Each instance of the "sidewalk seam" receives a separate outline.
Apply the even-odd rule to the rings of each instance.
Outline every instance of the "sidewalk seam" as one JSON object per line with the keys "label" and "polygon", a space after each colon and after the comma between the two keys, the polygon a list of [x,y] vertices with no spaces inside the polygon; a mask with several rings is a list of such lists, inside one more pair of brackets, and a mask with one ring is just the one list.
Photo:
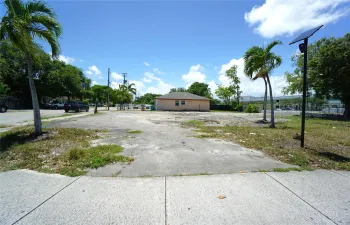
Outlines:
{"label": "sidewalk seam", "polygon": [[334,171],[330,170],[330,172],[343,176],[347,178],[350,178],[349,176],[339,173],[336,171]]}
{"label": "sidewalk seam", "polygon": [[166,178],[167,178],[165,175],[164,179],[165,177],[165,225],[167,225],[167,185]]}
{"label": "sidewalk seam", "polygon": [[81,176],[69,183],[58,191],[44,201],[31,210],[27,213],[11,224],[13,225],[17,223],[24,218],[34,211],[49,200],[59,193],[72,184],[76,181],[81,178]]}
{"label": "sidewalk seam", "polygon": [[338,224],[326,215],[312,205],[298,195],[286,186],[276,179],[267,173],[264,173],[268,176],[274,180],[285,188],[301,200],[311,207],[322,215],[335,224],[338,225]]}

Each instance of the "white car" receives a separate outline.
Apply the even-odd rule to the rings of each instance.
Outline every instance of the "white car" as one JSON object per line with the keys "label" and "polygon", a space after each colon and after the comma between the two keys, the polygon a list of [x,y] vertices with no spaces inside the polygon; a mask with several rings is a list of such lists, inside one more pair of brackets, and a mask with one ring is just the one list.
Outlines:
{"label": "white car", "polygon": [[50,108],[55,109],[63,109],[64,107],[65,102],[59,101],[54,101],[50,103]]}

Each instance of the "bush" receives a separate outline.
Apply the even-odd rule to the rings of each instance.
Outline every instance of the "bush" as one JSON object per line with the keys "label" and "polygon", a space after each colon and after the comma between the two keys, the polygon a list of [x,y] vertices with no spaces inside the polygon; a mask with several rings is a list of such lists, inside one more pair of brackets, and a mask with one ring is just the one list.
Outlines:
{"label": "bush", "polygon": [[242,112],[243,110],[243,106],[240,102],[239,104],[235,104],[237,105],[234,107],[235,112],[236,111]]}
{"label": "bush", "polygon": [[83,100],[83,102],[82,100],[83,104],[89,105],[89,101],[87,100]]}
{"label": "bush", "polygon": [[258,105],[251,104],[249,105],[248,106],[245,110],[246,113],[258,113],[259,111],[258,107],[256,106]]}

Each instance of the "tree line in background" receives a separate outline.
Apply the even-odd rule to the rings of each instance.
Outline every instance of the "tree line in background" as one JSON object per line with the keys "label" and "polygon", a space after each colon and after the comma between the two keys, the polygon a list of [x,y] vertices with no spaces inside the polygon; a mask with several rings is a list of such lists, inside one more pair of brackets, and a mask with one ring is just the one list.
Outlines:
{"label": "tree line in background", "polygon": [[[45,104],[50,99],[54,99],[59,97],[66,96],[68,100],[77,98],[84,99],[91,97],[91,80],[86,77],[81,69],[58,60],[54,59],[48,54],[39,48],[35,48],[35,58],[33,58],[33,65],[32,72],[38,98],[40,103]],[[25,54],[9,42],[4,41],[0,43],[0,86],[5,87],[1,89],[1,95],[10,95],[22,100],[23,104],[23,107],[28,108],[32,107],[32,103],[31,99],[29,81],[27,74]]]}
{"label": "tree line in background", "polygon": [[[350,33],[347,33],[344,37],[338,38],[323,38],[314,43],[310,44],[308,47],[308,93],[313,94],[320,99],[339,99],[345,104],[344,119],[350,119],[350,41]],[[303,55],[299,54],[292,57],[293,66],[296,68],[292,73],[286,71],[285,75],[288,85],[283,91],[286,94],[302,93],[303,81],[303,73],[302,73],[304,64],[303,59]]]}

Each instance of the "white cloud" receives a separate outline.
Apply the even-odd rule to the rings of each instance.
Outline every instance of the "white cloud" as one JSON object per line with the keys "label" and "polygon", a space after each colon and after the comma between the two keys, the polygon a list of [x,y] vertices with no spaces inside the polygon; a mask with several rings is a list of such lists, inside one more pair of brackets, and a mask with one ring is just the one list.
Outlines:
{"label": "white cloud", "polygon": [[58,60],[62,61],[67,64],[71,64],[76,60],[74,58],[62,55],[59,55]]}
{"label": "white cloud", "polygon": [[146,62],[144,62],[144,65],[148,67],[150,66],[150,64]]}
{"label": "white cloud", "polygon": [[91,82],[92,86],[98,84],[98,82],[97,81],[93,81]]}
{"label": "white cloud", "polygon": [[145,93],[162,94],[164,94],[169,93],[170,89],[175,87],[171,84],[168,84],[161,80],[159,80],[157,84],[157,86],[154,86],[148,87]]}
{"label": "white cloud", "polygon": [[90,66],[87,71],[84,71],[89,75],[101,75],[101,71],[96,67],[98,66],[92,65],[94,66]]}
{"label": "white cloud", "polygon": [[215,90],[219,87],[218,86],[213,79],[212,81],[208,82],[208,84],[212,94],[216,96],[215,94]]}
{"label": "white cloud", "polygon": [[[155,76],[154,75],[154,74],[149,72],[145,72],[144,75],[145,75],[145,79],[148,80],[155,80],[160,81],[161,79]],[[147,81],[145,82],[149,82],[151,81]]]}
{"label": "white cloud", "polygon": [[144,82],[148,83],[152,82],[152,80],[146,77],[144,77],[143,80]]}
{"label": "white cloud", "polygon": [[111,75],[112,79],[116,81],[121,80],[123,80],[124,79],[122,75],[115,72],[112,72]]}
{"label": "white cloud", "polygon": [[183,80],[187,83],[187,87],[189,86],[194,82],[205,82],[206,77],[207,76],[203,73],[204,69],[200,64],[195,65],[191,66],[189,72],[186,74],[182,75],[182,80]]}
{"label": "white cloud", "polygon": [[[224,85],[229,85],[230,81],[225,75],[225,72],[229,69],[234,65],[237,65],[237,75],[240,79],[241,83],[240,84],[240,88],[242,92],[243,90],[242,96],[256,96],[254,97],[264,96],[265,89],[265,85],[263,79],[258,79],[254,81],[253,81],[244,74],[244,60],[245,59],[242,58],[238,59],[233,59],[228,63],[221,66],[221,69],[219,75],[219,81]],[[270,78],[273,94],[277,96],[283,95],[281,90],[285,85],[286,87],[286,81],[284,77],[285,76],[270,76]]]}
{"label": "white cloud", "polygon": [[118,89],[120,84],[122,84],[115,81],[112,81],[111,83],[111,87],[114,89]]}
{"label": "white cloud", "polygon": [[85,61],[81,59],[80,62],[84,62]]}
{"label": "white cloud", "polygon": [[319,25],[335,22],[339,19],[349,14],[349,7],[345,7],[343,3],[349,2],[349,0],[268,0],[262,5],[253,7],[250,12],[245,13],[244,17],[246,22],[248,22],[251,26],[255,26],[254,31],[266,38],[272,38],[276,36],[287,35],[292,35],[299,31],[312,28]]}
{"label": "white cloud", "polygon": [[161,74],[165,74],[162,72],[157,68],[153,68],[153,72],[161,75]]}
{"label": "white cloud", "polygon": [[99,75],[98,77],[99,79],[103,79],[103,76]]}

